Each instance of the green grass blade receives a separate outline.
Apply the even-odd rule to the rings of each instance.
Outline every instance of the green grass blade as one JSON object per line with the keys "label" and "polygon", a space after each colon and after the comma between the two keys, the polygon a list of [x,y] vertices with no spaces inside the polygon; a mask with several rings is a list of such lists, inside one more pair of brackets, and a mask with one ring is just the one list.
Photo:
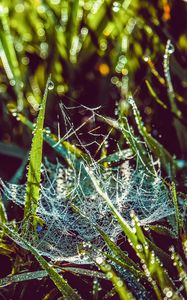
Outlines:
{"label": "green grass blade", "polygon": [[181,232],[183,225],[182,227],[182,222],[179,211],[177,196],[176,187],[174,182],[172,182],[171,186],[170,190],[171,188],[171,194],[175,210],[175,215],[176,227],[177,233],[178,235],[180,231]]}
{"label": "green grass blade", "polygon": [[150,93],[157,103],[165,109],[166,109],[168,108],[166,104],[159,98],[153,88],[148,80],[145,80],[145,82]]}
{"label": "green grass blade", "polygon": [[67,33],[66,35],[67,41],[66,39],[67,48],[69,51],[69,57],[71,60],[71,53],[73,49],[74,46],[73,43],[74,38],[78,38],[77,33],[78,19],[79,1],[80,0],[72,0],[74,1],[70,1],[69,6],[69,13],[67,25],[66,32]]}
{"label": "green grass blade", "polygon": [[[119,259],[123,265],[123,267],[127,268],[130,271],[136,276],[139,277],[144,276],[141,269],[139,267],[134,261],[129,258],[128,254],[125,253],[116,243],[112,241],[108,235],[103,231],[101,229],[97,228],[102,237],[112,252],[112,253],[114,256],[114,262],[116,258],[119,262]],[[110,258],[106,252],[106,256],[112,260],[113,260],[113,258],[110,254]],[[105,256],[105,253],[104,254]]]}
{"label": "green grass blade", "polygon": [[36,225],[35,218],[37,208],[40,195],[40,191],[41,169],[42,158],[43,142],[43,129],[45,113],[46,102],[48,93],[48,86],[50,82],[50,78],[49,76],[46,86],[43,98],[38,116],[34,136],[32,142],[31,150],[30,155],[29,162],[28,177],[26,186],[26,190],[24,210],[24,214],[23,233],[25,233],[31,230],[35,230]]}
{"label": "green grass blade", "polygon": [[100,263],[98,259],[98,264],[96,260],[96,262],[98,266],[106,275],[108,279],[112,282],[114,287],[116,291],[120,297],[121,300],[135,300],[135,299],[131,293],[128,290],[126,286],[122,280],[122,279],[118,277],[116,273],[109,264],[104,261],[103,261]]}
{"label": "green grass blade", "polygon": [[122,228],[124,232],[128,238],[133,244],[134,245],[136,245],[137,241],[137,239],[127,222],[125,220],[114,206],[112,202],[108,196],[107,193],[104,192],[100,186],[99,182],[98,181],[94,175],[89,169],[88,167],[85,167],[85,169],[91,180],[94,187],[97,192],[103,199],[107,204],[118,221]]}
{"label": "green grass blade", "polygon": [[187,296],[187,267],[179,254],[176,253],[174,248],[173,245],[170,249],[171,255],[171,257],[173,261],[174,266],[175,266],[178,272],[180,280],[182,284],[182,289],[184,289],[186,298]]}
{"label": "green grass blade", "polygon": [[1,193],[0,195],[0,222],[5,223],[7,222],[7,216],[3,201],[1,197]]}
{"label": "green grass blade", "polygon": [[173,238],[174,239],[176,239],[176,235],[168,228],[164,226],[160,225],[149,225],[149,229],[161,235]]}
{"label": "green grass blade", "polygon": [[126,150],[121,150],[112,154],[108,155],[107,156],[102,158],[96,162],[101,164],[107,162],[111,163],[114,162],[118,162],[123,161],[127,159],[130,159],[132,157],[133,153],[131,149],[124,149]]}
{"label": "green grass blade", "polygon": [[[137,255],[142,261],[145,274],[152,285],[156,294],[158,299],[161,300],[163,296],[162,290],[163,290],[165,286],[168,286],[173,294],[176,290],[176,287],[166,272],[164,268],[161,264],[159,258],[157,257],[152,249],[150,249],[149,245],[138,222],[137,218],[133,212],[131,216],[132,218],[132,229],[126,222],[121,215],[114,206],[107,194],[103,191],[99,184],[99,183],[91,171],[87,167],[86,170],[91,179],[94,186],[98,194],[100,195],[110,208],[113,214],[116,218],[121,226],[123,231],[127,237],[130,243],[136,252]],[[175,299],[181,299],[179,295],[179,297]]]}
{"label": "green grass blade", "polygon": [[8,14],[7,8],[2,6],[1,9],[2,10],[0,14],[0,56],[7,76],[11,83],[14,88],[18,98],[17,109],[18,111],[22,110],[23,106],[23,100],[22,85],[21,74],[20,70],[19,65],[14,47],[13,40],[10,30],[9,26],[9,22],[7,12]]}
{"label": "green grass blade", "polygon": [[[8,285],[12,283],[22,282],[30,280],[39,279],[49,276],[48,272],[44,270],[40,270],[40,271],[27,272],[9,276],[2,278],[0,278],[0,287]],[[100,272],[86,269],[70,267],[66,267],[62,268],[55,268],[56,272],[60,273],[64,271],[70,272],[74,274],[82,275],[96,278],[104,279],[106,280],[107,279],[106,275]]]}
{"label": "green grass blade", "polygon": [[146,144],[154,155],[158,158],[160,159],[162,165],[166,172],[170,175],[175,176],[176,167],[176,163],[175,161],[168,151],[156,140],[148,133],[146,128],[144,125],[141,117],[137,107],[133,98],[130,95],[129,99],[129,103],[131,104],[135,118],[139,131],[143,138]]}

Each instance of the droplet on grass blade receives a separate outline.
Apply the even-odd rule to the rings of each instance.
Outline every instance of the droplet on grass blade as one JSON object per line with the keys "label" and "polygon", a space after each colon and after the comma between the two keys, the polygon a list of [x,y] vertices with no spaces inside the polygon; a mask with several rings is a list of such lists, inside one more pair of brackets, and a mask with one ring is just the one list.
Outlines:
{"label": "droplet on grass blade", "polygon": [[168,46],[168,53],[170,54],[174,53],[175,49],[172,43],[170,42],[172,41],[169,41]]}
{"label": "droplet on grass blade", "polygon": [[53,81],[50,80],[48,84],[48,90],[53,90],[54,89],[54,85]]}

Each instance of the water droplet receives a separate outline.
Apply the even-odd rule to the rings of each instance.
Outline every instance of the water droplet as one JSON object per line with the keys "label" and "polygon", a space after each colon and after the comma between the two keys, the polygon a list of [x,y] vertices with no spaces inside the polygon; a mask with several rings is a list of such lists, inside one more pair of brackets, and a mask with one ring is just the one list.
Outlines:
{"label": "water droplet", "polygon": [[170,54],[174,53],[175,49],[172,43],[170,41],[168,44],[168,53]]}
{"label": "water droplet", "polygon": [[166,295],[166,299],[170,299],[173,295],[172,289],[171,291],[169,288],[165,288],[163,291],[165,294]]}
{"label": "water droplet", "polygon": [[53,90],[54,89],[54,85],[53,81],[50,80],[48,83],[48,90]]}
{"label": "water droplet", "polygon": [[118,286],[116,287],[122,287],[123,285],[123,281],[120,279],[118,280],[116,285]]}
{"label": "water droplet", "polygon": [[138,244],[136,247],[136,249],[140,252],[144,251],[143,250],[143,248],[141,244]]}
{"label": "water droplet", "polygon": [[113,276],[112,272],[107,272],[106,276],[107,276],[108,279],[111,279]]}
{"label": "water droplet", "polygon": [[96,263],[100,265],[104,262],[104,261],[103,257],[97,257],[96,259]]}
{"label": "water droplet", "polygon": [[51,132],[50,128],[48,127],[45,128],[45,133],[48,134],[52,133]]}
{"label": "water droplet", "polygon": [[15,86],[16,82],[14,79],[11,79],[10,82],[9,82],[11,86]]}

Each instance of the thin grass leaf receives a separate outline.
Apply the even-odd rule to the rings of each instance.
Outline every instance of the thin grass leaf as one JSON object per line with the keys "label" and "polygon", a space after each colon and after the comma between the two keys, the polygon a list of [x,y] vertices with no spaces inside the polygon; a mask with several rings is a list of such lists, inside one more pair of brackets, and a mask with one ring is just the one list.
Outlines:
{"label": "thin grass leaf", "polygon": [[183,134],[186,130],[186,128],[180,121],[182,114],[181,110],[178,107],[176,101],[176,96],[174,90],[173,84],[171,79],[170,68],[170,57],[175,50],[170,40],[168,40],[166,45],[164,59],[163,66],[164,64],[164,70],[167,88],[168,97],[170,102],[171,110],[175,116],[176,115],[178,118],[177,120],[176,117],[173,121],[174,127],[175,127],[179,142],[183,153],[185,153],[187,149],[187,143],[185,138],[184,140]]}
{"label": "thin grass leaf", "polygon": [[0,193],[0,222],[5,223],[7,222],[7,216],[3,201]]}
{"label": "thin grass leaf", "polygon": [[85,167],[85,169],[91,180],[91,181],[97,192],[103,199],[107,204],[118,221],[122,228],[124,232],[129,239],[133,244],[136,244],[137,240],[133,232],[128,224],[117,210],[114,206],[112,202],[108,196],[101,188],[98,181],[91,171],[88,167]]}
{"label": "thin grass leaf", "polygon": [[146,128],[143,123],[142,119],[139,112],[134,100],[132,96],[130,96],[129,99],[129,103],[131,104],[135,118],[139,131],[143,138],[146,144],[153,154],[160,159],[161,163],[163,167],[169,175],[170,174],[172,177],[176,175],[175,174],[177,166],[176,162],[167,150],[156,140],[148,133]]}
{"label": "thin grass leaf", "polygon": [[82,275],[90,277],[94,278],[92,277],[103,279],[107,280],[105,279],[107,279],[106,275],[100,272],[87,269],[73,267],[62,267],[61,270],[64,271],[68,271],[72,273],[79,274],[77,275]]}
{"label": "thin grass leaf", "polygon": [[168,228],[164,226],[160,225],[149,225],[149,229],[150,229],[155,232],[161,235],[162,235],[176,239],[176,235]]}
{"label": "thin grass leaf", "polygon": [[175,51],[174,47],[171,42],[172,41],[168,40],[167,43],[165,51],[163,66],[164,64],[164,70],[167,87],[168,96],[169,98],[172,112],[176,114],[176,115],[180,117],[181,115],[181,111],[179,110],[175,101],[175,94],[171,78],[170,71],[170,67],[169,62],[171,54]]}
{"label": "thin grass leaf", "polygon": [[126,150],[122,150],[106,156],[107,157],[103,157],[96,162],[103,164],[102,163],[108,162],[112,163],[113,162],[120,162],[121,160],[125,160],[131,158],[133,154],[132,150],[130,149],[124,149]]}
{"label": "thin grass leaf", "polygon": [[153,97],[157,103],[165,109],[166,109],[168,108],[166,104],[159,98],[153,88],[148,80],[145,80],[145,82],[150,93]]}
{"label": "thin grass leaf", "polygon": [[[131,218],[132,216],[132,224],[133,228],[130,227],[113,205],[107,194],[102,190],[97,180],[87,167],[86,170],[91,179],[94,186],[97,192],[109,206],[113,214],[116,218],[121,226],[122,229],[136,253],[141,260],[142,261],[145,274],[152,285],[156,295],[159,300],[163,299],[163,293],[164,287],[168,286],[173,294],[177,289],[162,265],[161,265],[160,261],[153,251],[150,249],[145,236],[144,236],[143,232],[140,227],[137,217],[132,212]],[[176,299],[182,299],[179,295]]]}
{"label": "thin grass leaf", "polygon": [[74,1],[70,1],[69,6],[69,13],[67,25],[66,30],[67,34],[66,35],[67,40],[66,38],[67,49],[69,50],[70,61],[71,59],[71,55],[72,51],[75,46],[73,45],[75,37],[76,39],[78,38],[77,34],[78,18],[79,0],[72,0]]}
{"label": "thin grass leaf", "polygon": [[177,234],[179,234],[179,231],[180,233],[183,227],[182,220],[180,216],[178,204],[177,195],[175,184],[173,181],[170,188],[171,192],[171,194],[175,210],[175,216],[176,226]]}
{"label": "thin grass leaf", "polygon": [[131,293],[128,290],[126,286],[122,280],[122,279],[118,277],[116,273],[109,264],[104,261],[101,263],[97,263],[98,267],[105,273],[106,273],[107,278],[112,282],[114,287],[116,291],[120,297],[121,300],[135,300],[135,299]]}
{"label": "thin grass leaf", "polygon": [[30,230],[35,230],[36,225],[35,218],[37,208],[40,195],[40,191],[41,169],[42,158],[43,142],[43,127],[44,123],[45,111],[46,104],[48,92],[48,87],[50,83],[50,78],[49,76],[46,86],[41,106],[36,123],[36,127],[32,143],[29,161],[28,177],[26,186],[26,190],[24,210],[24,214],[23,233],[27,233]]}
{"label": "thin grass leaf", "polygon": [[[48,272],[44,270],[40,270],[42,271],[27,272],[14,275],[11,275],[0,279],[0,287],[8,285],[12,283],[22,282],[30,280],[39,279],[49,276]],[[98,278],[107,280],[106,279],[108,278],[103,273],[86,269],[77,268],[73,267],[64,267],[60,268],[55,268],[56,272],[60,273],[64,271],[67,271],[75,274]],[[10,249],[8,247],[4,249],[10,252]],[[1,249],[1,244],[0,247]]]}
{"label": "thin grass leaf", "polygon": [[144,276],[143,272],[142,271],[136,263],[132,261],[126,253],[122,250],[121,249],[116,243],[112,241],[106,233],[101,230],[102,229],[97,228],[102,237],[108,246],[114,256],[114,257],[111,255],[107,253],[102,253],[106,256],[111,259],[111,260],[116,262],[116,259],[126,268],[138,277]]}
{"label": "thin grass leaf", "polygon": [[[137,254],[140,258],[143,263],[143,267],[146,275],[147,275],[148,279],[152,285],[156,295],[158,299],[162,300],[165,293],[165,287],[169,287],[168,288],[172,295],[177,292],[177,288],[171,278],[170,278],[168,273],[161,263],[159,257],[163,255],[165,257],[162,257],[164,261],[167,261],[167,265],[171,263],[171,261],[168,261],[167,257],[169,257],[164,251],[159,248],[145,237],[143,232],[138,222],[137,218],[133,212],[132,216],[133,225],[135,229],[135,234],[137,237],[138,243],[135,250]],[[179,295],[173,299],[180,300],[183,298]]]}
{"label": "thin grass leaf", "polygon": [[0,8],[1,9],[0,18],[0,56],[7,76],[10,81],[16,92],[18,97],[17,110],[20,111],[23,109],[23,100],[22,85],[21,74],[15,50],[14,48],[13,39],[11,35],[9,26],[8,15],[7,17],[8,12],[7,8],[2,5]]}
{"label": "thin grass leaf", "polygon": [[130,126],[128,121],[126,117],[124,117],[119,111],[120,116],[119,121],[117,121],[111,118],[107,117],[99,116],[99,119],[104,122],[111,126],[111,127],[116,129],[122,132],[129,146],[132,153],[136,158],[138,163],[149,173],[151,172],[151,174],[156,174],[152,161],[147,148],[145,147],[146,145],[136,137],[133,130]]}
{"label": "thin grass leaf", "polygon": [[176,268],[178,272],[179,278],[180,282],[181,280],[182,286],[182,290],[184,289],[186,297],[187,297],[187,274],[186,269],[187,271],[187,267],[184,263],[180,255],[178,255],[175,251],[174,247],[172,246],[170,249],[171,255],[172,261],[173,259],[173,264]]}

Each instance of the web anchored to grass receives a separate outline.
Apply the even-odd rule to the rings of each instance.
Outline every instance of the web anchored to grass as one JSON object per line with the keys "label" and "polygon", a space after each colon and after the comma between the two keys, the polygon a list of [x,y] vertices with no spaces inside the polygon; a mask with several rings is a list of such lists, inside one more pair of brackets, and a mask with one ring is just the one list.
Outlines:
{"label": "web anchored to grass", "polygon": [[[116,241],[121,232],[120,225],[103,197],[95,188],[90,173],[96,178],[99,183],[101,190],[108,196],[116,210],[120,213],[125,220],[130,224],[130,212],[133,210],[140,220],[140,224],[144,225],[152,223],[169,215],[173,214],[173,208],[169,190],[165,185],[158,173],[153,174],[145,171],[140,165],[133,169],[130,165],[130,160],[126,159],[120,166],[114,168],[110,167],[105,167],[100,163],[94,160],[87,151],[89,159],[74,159],[79,161],[79,165],[72,161],[72,167],[65,168],[59,161],[56,165],[50,163],[46,160],[43,166],[42,179],[40,194],[40,201],[37,209],[38,221],[37,231],[38,233],[38,239],[33,239],[33,235],[27,235],[31,244],[37,248],[40,254],[48,257],[54,261],[66,261],[80,263],[91,263],[91,257],[86,254],[83,246],[93,246],[94,249],[102,250],[104,247],[104,243],[97,228],[99,228],[107,234],[112,239]],[[15,185],[2,182],[3,191],[7,198],[20,206],[24,206],[24,201],[26,189],[26,185]],[[71,127],[72,132],[79,142],[81,142],[76,130]],[[94,109],[92,112],[94,118]]]}
{"label": "web anchored to grass", "polygon": [[[36,246],[42,255],[48,256],[53,260],[63,260],[81,262],[85,262],[88,258],[81,255],[83,242],[91,242],[97,247],[102,248],[103,244],[99,236],[96,226],[98,226],[113,239],[116,239],[120,232],[120,226],[112,214],[110,209],[99,194],[98,196],[82,163],[79,172],[72,169],[65,169],[59,162],[56,166],[48,163],[44,173],[45,179],[41,185],[41,198],[37,213],[39,217],[43,220],[43,224],[38,224],[38,230],[39,240]],[[139,218],[141,224],[148,224],[170,215],[173,211],[169,193],[167,189],[159,177],[152,178],[140,170],[133,171],[127,160],[121,167],[114,170],[101,168],[96,164],[92,165],[92,172],[99,181],[102,188],[107,194],[116,208],[127,221],[130,222],[130,213],[133,209]],[[12,185],[7,183],[3,185],[7,198],[15,202],[20,205],[24,205],[25,186]]]}

